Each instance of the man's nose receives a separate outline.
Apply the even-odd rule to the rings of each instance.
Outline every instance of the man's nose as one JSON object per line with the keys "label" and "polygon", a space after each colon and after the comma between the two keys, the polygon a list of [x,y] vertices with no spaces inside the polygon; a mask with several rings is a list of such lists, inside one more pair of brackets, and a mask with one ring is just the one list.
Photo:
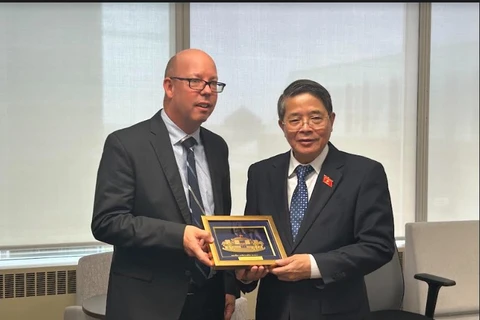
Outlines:
{"label": "man's nose", "polygon": [[304,120],[303,119],[302,124],[300,128],[300,130],[311,130],[310,121],[311,120]]}

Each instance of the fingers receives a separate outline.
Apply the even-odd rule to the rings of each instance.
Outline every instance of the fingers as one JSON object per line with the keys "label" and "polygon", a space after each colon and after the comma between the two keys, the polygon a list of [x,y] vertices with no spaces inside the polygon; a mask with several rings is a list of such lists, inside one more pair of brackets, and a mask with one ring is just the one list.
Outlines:
{"label": "fingers", "polygon": [[252,277],[256,280],[257,280],[264,277],[268,272],[268,269],[264,266],[252,266],[247,272],[247,277],[252,278]]}
{"label": "fingers", "polygon": [[238,269],[235,271],[236,275],[236,278],[241,281],[256,281],[266,276],[269,272],[268,267],[262,266],[253,266],[249,269]]}
{"label": "fingers", "polygon": [[235,301],[236,299],[234,295],[226,294],[225,297],[225,302],[224,319],[226,320],[230,320],[235,310]]}
{"label": "fingers", "polygon": [[291,257],[286,257],[288,258],[280,259],[275,261],[275,267],[270,270],[271,273],[276,276],[281,280],[285,281],[287,278],[291,270],[291,265],[289,264],[293,261]]}
{"label": "fingers", "polygon": [[226,320],[230,320],[232,316],[234,311],[233,308],[227,308],[229,309],[225,309],[224,314],[224,319]]}
{"label": "fingers", "polygon": [[204,247],[208,247],[208,243],[209,244],[213,243],[213,237],[210,232],[206,231],[194,226],[188,225],[187,225],[184,231],[184,246],[188,243],[193,242],[197,245],[195,246]]}
{"label": "fingers", "polygon": [[236,269],[235,272],[236,278],[239,280],[243,280],[246,272],[246,269]]}
{"label": "fingers", "polygon": [[269,271],[273,274],[277,276],[279,280],[286,281],[296,281],[304,279],[309,279],[311,275],[311,269],[310,258],[308,254],[297,254],[292,256],[285,259],[281,259],[276,261],[277,266]]}
{"label": "fingers", "polygon": [[283,266],[287,265],[292,262],[292,257],[287,257],[289,258],[280,259],[275,261],[275,266],[273,267]]}
{"label": "fingers", "polygon": [[190,256],[197,258],[199,261],[208,266],[213,266],[213,262],[211,261],[211,257],[208,251],[208,244],[213,242],[213,238],[211,234],[206,231],[190,225],[187,225],[184,232],[184,236],[183,243],[185,252]]}
{"label": "fingers", "polygon": [[272,274],[278,277],[279,280],[284,281],[295,281],[297,280],[295,272],[292,272],[291,267],[291,266],[286,265],[288,266],[278,267],[276,268],[271,271]]}
{"label": "fingers", "polygon": [[213,262],[210,260],[209,255],[209,254],[201,249],[201,247],[194,247],[193,249],[192,247],[193,256],[197,258],[200,262],[208,266],[213,266]]}
{"label": "fingers", "polygon": [[272,269],[270,272],[275,275],[278,276],[283,274],[289,272],[289,266],[283,266],[281,267],[277,267]]}
{"label": "fingers", "polygon": [[197,228],[197,232],[196,236],[199,240],[204,242],[208,244],[213,243],[214,240],[213,237],[210,232],[200,229]]}

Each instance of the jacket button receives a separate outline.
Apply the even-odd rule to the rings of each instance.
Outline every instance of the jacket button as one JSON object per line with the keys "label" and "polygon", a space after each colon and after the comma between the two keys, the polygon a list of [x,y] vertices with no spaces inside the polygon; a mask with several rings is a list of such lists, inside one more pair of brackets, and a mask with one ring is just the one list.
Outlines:
{"label": "jacket button", "polygon": [[190,277],[191,275],[191,271],[187,270],[185,272],[185,276]]}

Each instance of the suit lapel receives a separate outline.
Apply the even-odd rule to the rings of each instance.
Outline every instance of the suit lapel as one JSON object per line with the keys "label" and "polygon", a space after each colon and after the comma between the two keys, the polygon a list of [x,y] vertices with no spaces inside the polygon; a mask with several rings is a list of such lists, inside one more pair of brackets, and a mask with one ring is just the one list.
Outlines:
{"label": "suit lapel", "polygon": [[287,181],[288,167],[290,156],[290,152],[287,152],[278,159],[273,165],[269,178],[273,196],[272,200],[275,207],[273,214],[275,218],[275,223],[278,224],[277,228],[286,252],[290,254],[293,244],[293,240],[291,232],[290,222],[287,198]]}
{"label": "suit lapel", "polygon": [[[303,238],[319,215],[337,188],[341,181],[342,177],[342,168],[344,164],[344,160],[342,154],[329,142],[329,152],[322,166],[313,190],[306,213],[304,217],[297,235],[296,241],[293,247],[293,251],[297,247]],[[330,179],[332,182],[331,186],[328,185],[328,181],[323,181]]]}
{"label": "suit lapel", "polygon": [[216,152],[215,146],[212,145],[212,141],[208,137],[203,128],[201,128],[200,134],[204,148],[205,153],[208,165],[210,176],[212,184],[212,188],[214,203],[214,214],[225,214],[225,212],[221,212],[223,206],[221,194],[221,176],[217,173],[221,170],[217,170],[221,165],[219,161],[220,157]]}
{"label": "suit lapel", "polygon": [[151,120],[151,137],[150,142],[155,151],[168,183],[177,203],[182,216],[187,224],[191,224],[192,222],[190,212],[184,191],[182,182],[177,164],[168,131],[160,115],[159,111]]}

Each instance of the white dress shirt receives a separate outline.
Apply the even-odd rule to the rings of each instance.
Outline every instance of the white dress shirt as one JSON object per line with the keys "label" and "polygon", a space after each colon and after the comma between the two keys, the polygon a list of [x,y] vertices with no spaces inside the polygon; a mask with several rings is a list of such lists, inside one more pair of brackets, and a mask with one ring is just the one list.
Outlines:
{"label": "white dress shirt", "polygon": [[[323,163],[328,153],[329,148],[327,144],[319,155],[313,161],[309,163],[314,169],[305,179],[308,191],[308,199],[310,200],[311,195],[318,177]],[[297,185],[297,180],[295,169],[298,165],[302,164],[295,158],[292,149],[291,153],[289,166],[288,173],[287,190],[288,202],[288,207],[290,211],[291,199],[294,191]],[[321,278],[321,273],[314,257],[310,254],[311,269],[311,273],[310,278]]]}

